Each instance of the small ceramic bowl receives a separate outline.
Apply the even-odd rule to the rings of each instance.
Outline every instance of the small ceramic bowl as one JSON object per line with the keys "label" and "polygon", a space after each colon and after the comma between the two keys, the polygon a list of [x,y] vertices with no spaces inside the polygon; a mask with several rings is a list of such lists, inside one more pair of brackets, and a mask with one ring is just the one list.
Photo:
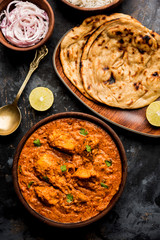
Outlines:
{"label": "small ceramic bowl", "polygon": [[66,0],[61,0],[62,2],[70,7],[81,11],[90,12],[95,12],[105,10],[110,10],[115,7],[119,5],[123,0],[115,0],[109,4],[99,7],[93,8],[80,7],[71,3]]}
{"label": "small ceramic bowl", "polygon": [[[98,220],[108,213],[112,208],[115,204],[121,195],[123,191],[125,185],[127,174],[127,161],[125,151],[123,146],[119,138],[115,132],[105,123],[99,119],[90,115],[82,113],[74,112],[68,112],[63,113],[59,113],[48,117],[42,120],[32,127],[25,135],[20,142],[18,146],[14,157],[13,166],[13,181],[15,190],[20,200],[26,209],[34,216],[43,222],[49,225],[54,227],[67,228],[74,228],[83,227],[94,222]],[[25,144],[28,139],[37,129],[50,122],[52,122],[59,119],[63,119],[64,118],[72,118],[81,119],[93,123],[101,128],[107,132],[115,143],[119,152],[121,160],[122,166],[122,178],[120,186],[118,191],[114,196],[107,207],[101,212],[97,215],[85,221],[74,223],[66,223],[56,222],[41,215],[31,208],[23,196],[18,182],[18,164],[20,155],[23,148]]]}
{"label": "small ceramic bowl", "polygon": [[[42,1],[36,0],[28,0],[30,2],[36,5],[40,8],[44,10],[45,10],[48,15],[49,19],[49,29],[45,37],[37,43],[35,45],[28,47],[21,47],[15,46],[8,42],[7,40],[2,33],[1,29],[0,31],[0,42],[7,47],[13,50],[20,51],[26,51],[35,49],[41,46],[46,43],[51,36],[53,32],[54,26],[54,14],[52,8],[48,2],[46,1],[48,0],[40,0]],[[8,4],[14,0],[0,0],[0,13],[7,8]],[[25,1],[27,1],[26,0],[22,0]]]}

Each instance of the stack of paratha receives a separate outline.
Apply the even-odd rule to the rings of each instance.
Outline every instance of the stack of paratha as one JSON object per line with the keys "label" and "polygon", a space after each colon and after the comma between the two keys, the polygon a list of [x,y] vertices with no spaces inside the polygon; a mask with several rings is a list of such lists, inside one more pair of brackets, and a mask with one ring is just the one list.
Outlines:
{"label": "stack of paratha", "polygon": [[60,58],[64,72],[67,77],[79,90],[83,94],[90,99],[103,103],[110,106],[128,109],[133,109],[143,107],[155,100],[160,96],[160,35],[148,29],[135,19],[130,16],[123,14],[114,14],[109,16],[101,15],[95,16],[88,18],[79,26],[74,28],[66,34],[61,43],[60,48]]}

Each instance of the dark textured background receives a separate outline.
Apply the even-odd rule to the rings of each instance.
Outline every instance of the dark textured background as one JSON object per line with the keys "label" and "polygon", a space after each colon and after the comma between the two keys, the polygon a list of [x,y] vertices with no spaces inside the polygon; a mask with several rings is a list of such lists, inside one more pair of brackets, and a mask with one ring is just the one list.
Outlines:
{"label": "dark textured background", "polygon": [[[66,7],[59,1],[49,0],[55,14],[55,28],[52,37],[47,44],[50,53],[41,61],[39,69],[34,73],[20,99],[19,104],[23,117],[22,122],[18,130],[13,134],[7,137],[0,137],[0,240],[50,240],[54,239],[99,240],[160,240],[160,139],[155,139],[138,135],[127,131],[113,125],[109,124],[118,134],[125,148],[128,160],[128,177],[124,192],[114,208],[100,221],[85,228],[70,230],[57,229],[49,227],[40,222],[29,214],[20,203],[14,191],[12,179],[12,170],[13,156],[16,148],[23,135],[36,123],[40,120],[52,114],[69,111],[78,111],[93,114],[69,92],[56,75],[52,65],[52,57],[54,49],[57,43],[66,31],[78,24],[89,15],[81,12],[76,12]],[[13,52],[0,44],[0,106],[12,102],[28,71],[29,65],[33,58],[35,52],[23,53]],[[149,28],[154,30],[160,33],[160,0],[124,0],[124,2],[111,12],[120,12],[129,14],[136,18]],[[32,89],[38,86],[44,86],[50,88],[53,92],[55,96],[55,101],[53,107],[46,112],[42,113],[37,112],[32,109],[29,104],[28,97]],[[103,13],[109,13],[105,10]]]}

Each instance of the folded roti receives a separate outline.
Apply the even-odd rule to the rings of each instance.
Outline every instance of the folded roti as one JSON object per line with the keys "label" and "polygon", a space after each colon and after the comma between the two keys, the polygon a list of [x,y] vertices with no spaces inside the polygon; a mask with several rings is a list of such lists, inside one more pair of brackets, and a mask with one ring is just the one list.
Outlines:
{"label": "folded roti", "polygon": [[99,27],[90,37],[84,46],[80,64],[81,80],[83,82],[83,86],[85,90],[91,97],[100,102],[110,106],[126,109],[134,109],[143,107],[149,104],[160,96],[160,36],[156,33],[146,28],[136,20],[125,17],[121,17],[106,22]]}
{"label": "folded roti", "polygon": [[93,98],[89,95],[88,95],[83,86],[82,81],[80,74],[80,59],[82,54],[83,48],[88,39],[97,28],[104,23],[113,19],[123,17],[129,19],[133,19],[128,15],[123,14],[119,13],[117,13],[109,16],[103,15],[99,15],[90,17],[84,20],[82,24],[79,26],[74,28],[68,32],[62,40],[60,46],[60,58],[63,69],[64,72],[67,77],[72,83],[81,93],[87,97],[87,98],[91,99]]}

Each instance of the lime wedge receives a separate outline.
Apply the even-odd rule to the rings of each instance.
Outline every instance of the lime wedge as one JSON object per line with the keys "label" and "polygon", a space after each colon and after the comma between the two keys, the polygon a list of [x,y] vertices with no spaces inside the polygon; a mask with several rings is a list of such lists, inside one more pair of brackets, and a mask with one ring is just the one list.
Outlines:
{"label": "lime wedge", "polygon": [[152,103],[147,107],[146,113],[146,117],[149,122],[151,125],[159,127],[160,125],[160,101],[156,101]]}
{"label": "lime wedge", "polygon": [[31,107],[38,111],[45,111],[49,109],[52,105],[54,101],[54,97],[52,91],[47,88],[43,87],[38,87],[34,89],[33,89],[30,94],[29,96],[29,100]]}

